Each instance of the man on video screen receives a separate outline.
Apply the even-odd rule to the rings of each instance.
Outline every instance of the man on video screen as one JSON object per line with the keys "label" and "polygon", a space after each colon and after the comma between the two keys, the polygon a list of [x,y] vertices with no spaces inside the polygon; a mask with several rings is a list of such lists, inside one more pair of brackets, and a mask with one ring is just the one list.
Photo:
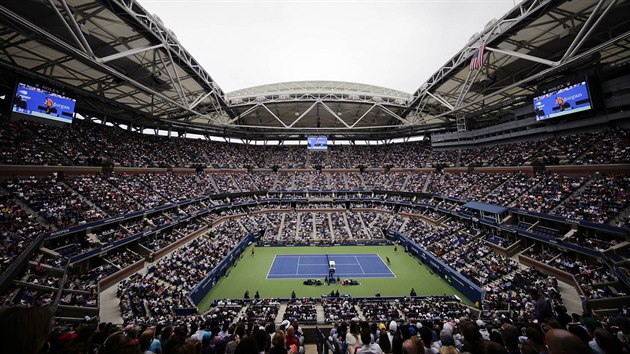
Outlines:
{"label": "man on video screen", "polygon": [[51,98],[50,97],[46,97],[45,105],[46,107],[46,113],[49,114],[50,114],[53,108],[54,104]]}
{"label": "man on video screen", "polygon": [[569,102],[563,101],[565,100],[561,97],[557,97],[556,99],[557,107],[560,111],[564,111],[570,109],[571,107]]}

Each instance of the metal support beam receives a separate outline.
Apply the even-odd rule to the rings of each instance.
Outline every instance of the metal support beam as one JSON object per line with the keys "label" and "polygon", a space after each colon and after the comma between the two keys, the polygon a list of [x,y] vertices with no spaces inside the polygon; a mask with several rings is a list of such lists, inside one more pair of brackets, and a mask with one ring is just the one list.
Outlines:
{"label": "metal support beam", "polygon": [[[548,68],[519,81],[513,83],[487,95],[478,98],[473,101],[456,108],[454,111],[458,111],[460,110],[481,102],[489,98],[503,93],[515,87],[519,87],[523,84],[547,75],[551,72],[559,69],[573,61],[601,50],[617,42],[630,37],[630,31],[628,31],[596,47],[589,49],[589,50],[571,58],[570,60],[555,67]],[[445,112],[434,116],[438,118],[448,115],[451,115],[455,112]]]}
{"label": "metal support beam", "polygon": [[361,117],[354,122],[351,126],[353,128],[365,117],[369,114],[371,110],[377,106],[376,104],[373,104],[368,110],[361,115]]}
{"label": "metal support beam", "polygon": [[[162,93],[155,90],[122,73],[115,69],[96,61],[94,57],[90,56],[86,52],[71,45],[62,39],[57,37],[40,27],[4,6],[0,5],[0,15],[29,29],[42,39],[50,42],[53,47],[56,47],[75,56],[77,60],[79,60],[88,65],[107,74],[112,75],[118,78],[125,80],[128,85],[135,87],[149,94],[152,94],[168,103],[185,111],[187,111],[197,116],[209,118],[209,116],[188,108],[188,106],[183,105]],[[216,120],[214,123],[217,124]]]}
{"label": "metal support beam", "polygon": [[68,32],[72,37],[75,41],[79,48],[87,53],[87,50],[83,44],[69,25],[67,21],[54,3],[53,0],[48,0],[49,3],[68,31]]}
{"label": "metal support beam", "polygon": [[304,117],[314,108],[315,108],[318,103],[317,101],[316,101],[295,120],[289,125],[289,128],[291,128]]}
{"label": "metal support beam", "polygon": [[330,113],[338,120],[347,128],[351,128],[351,126],[349,125],[340,117],[327,105],[323,102],[320,102],[329,113]]}
{"label": "metal support beam", "polygon": [[264,108],[285,128],[288,128],[288,126],[274,113],[265,105],[263,104],[260,105]]}
{"label": "metal support beam", "polygon": [[588,30],[592,22],[595,18],[601,7],[606,0],[600,0],[595,7],[593,11],[583,25],[580,31],[569,47],[560,61],[563,62],[567,61],[571,57],[571,53],[572,53],[577,44],[581,42],[584,35]]}
{"label": "metal support beam", "polygon": [[433,98],[443,105],[451,110],[455,109],[454,108],[452,105],[442,98],[436,94],[437,95],[432,94],[431,92],[427,91],[426,94]]}
{"label": "metal support beam", "polygon": [[456,114],[456,127],[458,132],[463,132],[467,130],[466,125],[466,121],[465,116],[463,113],[460,113]]}
{"label": "metal support beam", "polygon": [[65,0],[60,0],[60,1],[66,12],[70,21],[70,23],[76,32],[76,34],[80,41],[83,45],[88,54],[95,59],[95,55],[92,50],[88,42],[87,41],[74,17],[73,13],[70,10]]}
{"label": "metal support beam", "polygon": [[526,54],[512,51],[508,50],[488,47],[485,47],[485,50],[506,55],[511,56],[522,59],[550,66],[554,66],[558,64],[558,62],[556,62],[540,58]]}
{"label": "metal support beam", "polygon": [[163,46],[163,44],[158,44],[160,45],[156,45],[149,47],[137,48],[114,54],[101,58],[97,58],[96,60],[101,63],[105,63],[114,60],[122,58],[140,53],[147,51],[156,49],[164,47]]}
{"label": "metal support beam", "polygon": [[165,48],[176,56],[182,68],[186,68],[193,72],[200,83],[207,85],[207,89],[212,90],[213,105],[220,114],[226,113],[231,117],[236,117],[235,112],[230,108],[225,99],[225,94],[217,84],[203,68],[169,32],[165,30],[163,25],[159,24],[154,17],[145,12],[145,13],[136,12],[137,8],[134,0],[114,0],[107,2],[113,5],[111,10],[116,13],[121,10],[136,20],[138,24],[154,35],[160,42],[165,44]]}
{"label": "metal support beam", "polygon": [[385,107],[381,105],[379,105],[379,109],[387,114],[400,121],[404,124],[406,125],[409,124],[409,121],[403,118],[397,114]]}
{"label": "metal support beam", "polygon": [[[483,37],[483,43],[490,43],[495,39],[500,37],[516,26],[522,21],[526,21],[533,14],[545,8],[553,0],[524,0],[518,6],[518,11],[511,11],[492,26],[487,27],[477,40],[477,43]],[[472,53],[477,47],[466,46],[454,56],[426,81],[421,86],[414,94],[412,100],[407,109],[400,115],[405,116],[420,105],[425,92],[431,90],[437,85],[442,82],[445,77],[451,76],[453,72],[459,68],[466,62],[468,62]],[[470,45],[474,45],[476,41],[471,41]]]}
{"label": "metal support beam", "polygon": [[568,54],[569,58],[575,55],[586,41],[590,38],[590,36],[595,29],[607,15],[609,11],[613,8],[617,1],[618,0],[612,0],[612,1],[599,17],[596,22],[592,25],[588,31],[582,38],[574,47]]}
{"label": "metal support beam", "polygon": [[260,105],[261,104],[258,104],[251,107],[236,117],[230,120],[225,124],[229,125],[244,117],[254,111],[257,110]]}
{"label": "metal support beam", "polygon": [[193,109],[200,103],[205,99],[211,95],[214,91],[215,90],[211,90],[211,91],[207,93],[200,96],[191,103],[189,107],[191,109]]}

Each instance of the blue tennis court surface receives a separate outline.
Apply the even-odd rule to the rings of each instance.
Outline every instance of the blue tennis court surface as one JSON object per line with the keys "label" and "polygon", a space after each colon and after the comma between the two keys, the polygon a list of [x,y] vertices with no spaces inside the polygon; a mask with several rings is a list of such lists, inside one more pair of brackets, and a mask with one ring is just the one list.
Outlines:
{"label": "blue tennis court surface", "polygon": [[267,276],[268,279],[318,278],[323,278],[327,276],[328,272],[328,261],[335,261],[336,265],[336,275],[342,278],[394,278],[395,276],[383,261],[378,254],[331,254],[329,255],[321,254],[319,255],[276,255]]}

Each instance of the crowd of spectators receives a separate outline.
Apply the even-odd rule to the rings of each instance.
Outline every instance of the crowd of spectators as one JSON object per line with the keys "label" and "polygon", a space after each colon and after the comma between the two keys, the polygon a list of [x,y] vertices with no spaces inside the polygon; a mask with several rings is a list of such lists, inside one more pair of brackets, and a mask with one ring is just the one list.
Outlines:
{"label": "crowd of spectators", "polygon": [[573,220],[584,220],[603,224],[611,221],[628,207],[629,203],[630,180],[630,176],[616,175],[600,176],[598,175],[589,181],[584,190],[577,194],[574,194],[553,212]]}
{"label": "crowd of spectators", "polygon": [[110,216],[116,216],[125,214],[142,209],[142,206],[140,205],[130,197],[110,185],[106,178],[99,175],[83,175],[81,176],[66,178],[65,181],[68,185],[100,209],[105,212]]}
{"label": "crowd of spectators", "polygon": [[[48,165],[69,164],[70,162],[60,151],[56,149],[45,140],[37,135],[36,131],[40,125],[30,122],[7,122],[0,118],[0,163],[14,165]],[[56,144],[55,141],[50,143]]]}
{"label": "crowd of spectators", "polygon": [[251,322],[262,323],[275,322],[277,316],[280,308],[280,302],[275,299],[254,299],[250,304],[246,310],[238,320],[245,323]]}
{"label": "crowd of spectators", "polygon": [[437,320],[445,322],[448,321],[454,321],[463,317],[468,318],[474,318],[477,310],[473,310],[469,307],[464,305],[454,297],[426,297],[422,298],[408,297],[404,297],[395,301],[395,306],[402,315],[405,320],[410,321],[432,321]]}
{"label": "crowd of spectators", "polygon": [[25,122],[8,122],[4,117],[0,123],[0,138],[3,142],[0,152],[0,162],[7,164],[40,164],[57,165],[102,163],[108,161],[125,166],[147,167],[166,166],[176,167],[201,165],[216,168],[274,167],[299,168],[318,166],[335,168],[376,167],[390,166],[394,167],[417,168],[437,166],[516,166],[540,163],[554,164],[563,163],[585,164],[624,163],[630,161],[630,151],[628,147],[628,131],[616,128],[603,131],[543,138],[484,147],[441,150],[432,149],[427,141],[399,144],[372,146],[330,146],[326,152],[310,152],[303,146],[261,146],[234,144],[172,137],[143,135],[115,127],[78,120],[70,126],[59,127]]}
{"label": "crowd of spectators", "polygon": [[[360,190],[369,189],[421,191],[469,200],[477,200],[601,223],[611,223],[628,208],[628,177],[621,175],[568,176],[556,174],[494,173],[428,174],[405,172],[291,172],[251,171],[231,174],[196,174],[156,173],[67,176],[52,174],[46,177],[15,178],[5,182],[0,222],[2,259],[1,270],[5,270],[35,236],[54,227],[63,228],[205,195],[265,189],[280,190]],[[214,238],[201,238],[159,261],[146,275],[135,275],[118,289],[126,321],[153,315],[163,319],[172,317],[174,308],[190,306],[185,294],[223,259],[247,231],[266,230],[265,240],[307,244],[318,242],[340,243],[380,238],[382,228],[394,229],[408,235],[416,242],[475,283],[495,288],[497,279],[514,279],[519,285],[523,283],[515,262],[493,253],[481,239],[506,247],[516,241],[476,229],[453,219],[437,226],[417,219],[366,211],[309,212],[269,213],[247,216],[239,221],[228,221],[213,231]],[[433,151],[423,142],[404,146],[418,152],[415,160],[390,147],[336,147],[323,154],[306,153],[301,147],[248,147],[200,141],[188,145],[183,139],[156,137],[138,137],[131,133],[82,122],[70,128],[47,127],[26,123],[21,127],[12,122],[1,126],[0,139],[8,143],[0,149],[1,162],[7,164],[83,164],[110,159],[125,166],[185,165],[189,163],[205,163],[214,167],[307,167],[311,164],[339,167],[392,165],[402,167],[455,166],[458,154],[456,150]],[[628,161],[627,130],[615,130],[612,134],[592,133],[555,139],[547,152],[543,146],[551,141],[546,139],[478,149],[461,151],[461,162],[496,166],[501,164],[518,165],[539,162],[615,163]],[[203,206],[192,205],[93,230],[84,236],[76,235],[61,241],[51,241],[52,249],[68,257],[172,221]],[[551,248],[533,248],[523,254],[574,275],[583,291],[593,298],[625,295],[599,283],[618,281],[611,271]],[[69,305],[90,306],[97,304],[92,288],[98,280],[141,259],[138,254],[124,249],[108,254],[83,277],[71,273],[60,302]],[[158,250],[208,224],[208,220],[201,218],[155,233],[141,243],[151,250]],[[49,304],[55,293],[17,286],[8,303]],[[602,240],[577,234],[566,240],[604,251],[624,240]],[[55,288],[60,279],[26,272],[23,282]],[[387,321],[397,316],[392,312],[386,318],[378,301],[365,306],[371,321]],[[422,215],[436,222],[445,215],[428,208],[401,207],[399,211]],[[352,203],[352,209],[376,208],[391,212],[394,207],[377,203]],[[531,310],[531,305],[522,296],[514,306],[521,315]],[[516,227],[545,234],[549,228],[519,222]],[[266,209],[265,205],[244,209],[234,208],[224,213],[228,215]],[[303,206],[308,209],[331,208],[344,205],[322,202]],[[106,140],[112,137],[130,150],[123,151]],[[497,290],[513,293],[514,289],[502,282]],[[37,212],[44,222],[24,209],[16,201]],[[450,201],[441,201],[439,205],[452,209],[458,207]],[[13,137],[22,137],[30,143],[19,146]],[[55,148],[53,142],[64,137],[67,142]],[[345,318],[337,312],[326,318],[337,320]],[[377,198],[406,199],[380,193]],[[439,199],[422,199],[437,206]],[[529,151],[512,158],[513,151]],[[95,147],[78,140],[94,141]]]}
{"label": "crowd of spectators", "polygon": [[[388,353],[527,353],[622,354],[628,352],[627,318],[616,314],[600,321],[588,316],[568,316],[541,317],[537,322],[512,320],[507,318],[484,320],[472,318],[464,314],[452,320],[442,319],[438,314],[431,319],[401,319],[386,322],[355,319],[339,322],[325,335],[335,354]],[[48,309],[13,309],[4,310],[0,327],[5,337],[14,338],[3,347],[10,353],[28,350],[35,353],[87,352],[89,348],[105,353],[119,353],[123,347],[126,353],[180,353],[247,354],[304,353],[305,334],[298,321],[284,321],[277,327],[272,314],[264,318],[253,315],[245,321],[232,325],[220,321],[211,314],[204,316],[189,316],[151,326],[150,324],[120,326],[109,323],[97,324],[91,320],[77,325],[58,323],[51,327],[52,312]],[[265,313],[273,313],[274,301],[260,301],[250,306]],[[14,335],[30,329],[34,328],[34,335],[27,337]],[[541,305],[534,303],[535,308]]]}
{"label": "crowd of spectators", "polygon": [[366,299],[362,300],[358,300],[357,304],[366,320],[372,322],[384,322],[397,321],[401,319],[401,315],[398,311],[394,302],[388,299]]}
{"label": "crowd of spectators", "polygon": [[312,299],[308,298],[302,299],[296,299],[291,300],[287,305],[283,316],[283,320],[288,320],[292,322],[297,319],[301,323],[309,323],[313,324],[317,322],[317,313],[315,304]]}
{"label": "crowd of spectators", "polygon": [[37,212],[48,222],[60,228],[72,226],[83,223],[100,220],[106,217],[105,213],[89,205],[81,196],[74,192],[63,182],[63,178],[55,173],[45,178],[21,178],[12,180],[7,182],[6,188],[11,195],[23,202]]}
{"label": "crowd of spectators", "polygon": [[26,211],[14,200],[7,195],[1,195],[0,200],[0,273],[7,269],[13,261],[30,243],[38,234],[48,231],[50,228],[42,224],[35,215],[31,214]]}
{"label": "crowd of spectators", "polygon": [[562,202],[585,183],[587,177],[581,176],[566,176],[553,173],[544,176],[542,180],[516,201],[514,206],[523,209],[543,213],[547,213],[552,212],[554,208]]}
{"label": "crowd of spectators", "polygon": [[334,323],[338,323],[341,321],[348,321],[354,318],[358,318],[358,312],[355,306],[353,299],[345,297],[344,298],[336,297],[327,297],[322,300],[322,305],[324,312],[325,322],[330,324]]}
{"label": "crowd of spectators", "polygon": [[549,303],[550,307],[559,307],[563,306],[562,297],[558,287],[558,281],[553,277],[545,274],[533,268],[527,268],[508,275],[502,281],[484,285],[485,295],[482,311],[482,318],[495,320],[506,319],[514,319],[518,321],[524,321],[537,319],[542,320],[552,309],[546,308],[547,314],[540,313],[542,309],[536,306],[539,297],[543,297],[545,302]]}
{"label": "crowd of spectators", "polygon": [[209,235],[195,239],[183,247],[166,256],[147,269],[146,275],[137,274],[119,284],[118,293],[124,320],[129,321],[136,319],[145,320],[145,316],[152,316],[160,321],[173,316],[173,308],[188,308],[192,306],[189,301],[187,295],[193,288],[229,254],[244,235],[243,231],[235,220],[229,220],[217,226]]}
{"label": "crowd of spectators", "polygon": [[[267,186],[273,184],[272,189],[310,189],[317,174],[328,175],[328,182],[331,189],[362,189],[366,186],[375,186],[387,179],[399,181],[395,184],[422,190],[428,180],[428,192],[470,200],[476,200],[533,211],[555,214],[577,220],[582,219],[602,223],[619,223],[619,219],[628,208],[625,191],[628,183],[627,178],[621,175],[569,176],[554,174],[538,174],[534,176],[522,173],[510,174],[506,173],[488,174],[481,173],[453,174],[449,173],[432,175],[397,173],[290,173],[256,172],[233,174],[198,174],[150,173],[129,175],[124,173],[107,176],[89,176],[65,177],[54,174],[43,178],[22,178],[9,181],[4,185],[11,195],[24,202],[57,227],[65,227],[131,212],[143,208],[150,208],[199,196],[243,190],[240,183],[255,185],[254,180],[264,180]],[[449,200],[414,199],[419,202],[455,210],[460,207]],[[376,208],[391,211],[391,205],[367,202],[353,204],[353,208]],[[397,200],[397,196],[383,193],[374,196],[382,199]]]}

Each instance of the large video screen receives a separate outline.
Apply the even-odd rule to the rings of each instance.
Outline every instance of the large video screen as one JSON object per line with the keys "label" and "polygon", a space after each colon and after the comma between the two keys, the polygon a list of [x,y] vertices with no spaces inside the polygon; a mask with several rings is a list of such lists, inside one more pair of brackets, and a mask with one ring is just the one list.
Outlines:
{"label": "large video screen", "polygon": [[327,137],[323,136],[311,136],[313,137],[308,137],[308,143],[307,148],[310,150],[327,150],[327,145],[328,141]]}
{"label": "large video screen", "polygon": [[534,108],[537,122],[539,121],[591,109],[591,102],[586,81],[583,81],[566,87],[534,98]]}
{"label": "large video screen", "polygon": [[74,116],[76,100],[50,91],[42,88],[22,83],[18,83],[12,107],[13,112],[62,122],[71,123]]}

